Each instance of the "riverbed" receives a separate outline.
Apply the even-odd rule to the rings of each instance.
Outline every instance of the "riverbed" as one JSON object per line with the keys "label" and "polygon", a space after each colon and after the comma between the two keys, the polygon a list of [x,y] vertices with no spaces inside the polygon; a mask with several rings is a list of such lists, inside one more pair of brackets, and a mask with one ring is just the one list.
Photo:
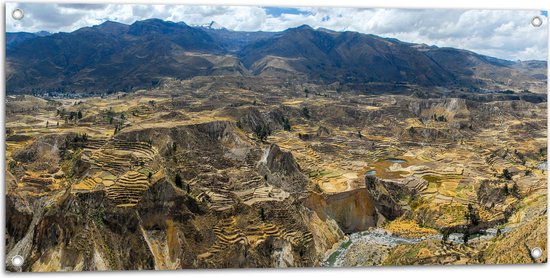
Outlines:
{"label": "riverbed", "polygon": [[[363,266],[381,265],[391,249],[401,244],[416,244],[426,240],[442,240],[443,236],[440,234],[415,238],[408,238],[396,235],[381,228],[373,228],[368,230],[351,234],[339,243],[337,248],[328,255],[326,257],[322,265],[326,267],[340,267]],[[496,236],[499,230],[495,228],[490,228],[482,233],[470,236],[468,241],[488,240]],[[454,244],[463,244],[463,234],[459,233],[454,233],[449,235],[447,242]],[[504,234],[510,232],[511,228],[502,228],[500,232]]]}

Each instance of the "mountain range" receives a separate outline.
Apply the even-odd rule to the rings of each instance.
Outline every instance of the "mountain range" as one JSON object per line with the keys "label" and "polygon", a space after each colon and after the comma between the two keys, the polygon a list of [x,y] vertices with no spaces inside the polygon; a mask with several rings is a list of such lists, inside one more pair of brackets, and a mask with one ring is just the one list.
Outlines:
{"label": "mountain range", "polygon": [[182,79],[200,76],[234,75],[241,76],[266,76],[298,79],[327,85],[335,82],[361,84],[377,83],[388,84],[410,84],[423,87],[440,87],[476,90],[502,90],[546,92],[547,61],[511,61],[490,57],[465,50],[403,42],[395,39],[354,32],[338,32],[321,28],[315,29],[305,25],[278,32],[240,32],[206,26],[191,26],[181,22],[177,23],[155,19],[148,19],[128,25],[110,21],[91,27],[85,27],[69,33],[6,33],[6,48],[6,90],[8,94],[39,92],[68,92],[99,93],[121,90],[130,90],[154,86],[163,78],[169,77]]}

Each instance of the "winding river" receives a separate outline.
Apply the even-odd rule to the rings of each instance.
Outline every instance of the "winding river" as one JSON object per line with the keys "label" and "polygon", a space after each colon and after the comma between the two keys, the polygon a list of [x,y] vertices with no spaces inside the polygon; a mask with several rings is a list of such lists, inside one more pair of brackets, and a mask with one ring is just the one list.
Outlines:
{"label": "winding river", "polygon": [[[442,240],[443,236],[441,234],[416,238],[408,238],[395,235],[381,228],[373,228],[365,231],[354,233],[349,235],[341,241],[336,249],[326,256],[322,266],[329,267],[347,267],[359,265],[381,265],[385,257],[390,251],[394,247],[401,244],[415,244],[427,240]],[[497,228],[490,228],[482,233],[470,236],[469,241],[486,240],[493,238],[497,235]],[[454,233],[449,235],[447,242],[458,244],[463,244],[463,235],[459,233]],[[501,233],[507,233],[511,231],[511,228],[502,228]]]}
{"label": "winding river", "polygon": [[[415,238],[404,237],[393,234],[381,228],[372,228],[368,230],[350,234],[338,243],[338,247],[329,251],[321,265],[325,267],[345,267],[356,266],[381,265],[393,247],[403,244],[416,244],[428,240],[442,240],[444,236],[440,234]],[[488,240],[498,235],[498,228],[490,228],[477,234],[471,235],[467,241]],[[464,244],[463,234],[459,233],[453,233],[448,236],[447,242],[454,244]],[[400,164],[408,161],[395,158],[391,158],[386,161]],[[546,170],[547,166],[546,161],[539,164],[537,168]],[[513,228],[501,228],[500,233],[505,234],[510,232]],[[377,171],[374,169],[366,172],[367,176],[377,175]]]}

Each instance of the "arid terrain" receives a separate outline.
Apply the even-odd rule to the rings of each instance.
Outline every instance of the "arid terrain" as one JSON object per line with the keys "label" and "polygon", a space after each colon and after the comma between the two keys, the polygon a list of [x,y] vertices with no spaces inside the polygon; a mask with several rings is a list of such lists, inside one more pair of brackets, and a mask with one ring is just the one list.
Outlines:
{"label": "arid terrain", "polygon": [[[459,90],[441,98],[435,89],[407,86],[396,92],[361,94],[332,85],[320,85],[302,80],[262,77],[208,76],[185,79],[164,79],[154,88],[94,97],[53,99],[24,95],[6,96],[6,118],[7,258],[17,254],[26,258],[24,267],[6,266],[12,271],[109,270],[247,267],[278,267],[506,263],[539,263],[547,261],[547,175],[547,99],[492,93],[462,95]],[[537,259],[530,256],[531,248],[542,247],[543,255]]]}
{"label": "arid terrain", "polygon": [[[468,50],[420,43],[342,29],[335,31],[316,26],[290,24],[276,32],[260,28],[235,32],[215,25],[196,25],[140,16],[133,24],[110,21],[65,32],[6,32],[6,135],[6,270],[35,272],[204,268],[285,267],[547,263],[547,60],[524,60],[495,58]],[[544,45],[519,51],[515,48],[521,39],[503,39],[503,44],[526,55]],[[23,266],[14,266],[10,259],[19,254],[24,260]],[[492,29],[507,30],[512,26],[504,21]],[[49,8],[65,12],[75,9],[54,5]],[[460,32],[461,39],[474,41],[465,30]],[[543,253],[538,259],[531,254],[537,246]]]}

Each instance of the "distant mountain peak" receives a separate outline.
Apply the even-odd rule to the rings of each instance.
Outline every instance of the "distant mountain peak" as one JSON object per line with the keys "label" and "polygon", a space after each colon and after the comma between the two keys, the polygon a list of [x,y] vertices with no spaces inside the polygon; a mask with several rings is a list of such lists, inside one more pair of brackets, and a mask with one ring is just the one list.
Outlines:
{"label": "distant mountain peak", "polygon": [[[320,27],[315,29],[318,31],[325,32],[327,33],[334,34],[340,33],[339,32],[329,29],[322,27]],[[307,26],[306,24],[305,26]]]}
{"label": "distant mountain peak", "polygon": [[37,34],[36,35],[41,37],[45,36],[48,36],[52,34],[51,32],[45,31],[40,31],[33,34]]}
{"label": "distant mountain peak", "polygon": [[167,21],[157,18],[148,18],[150,19],[146,19],[137,21],[135,22],[157,22],[161,23],[170,22],[172,21],[169,21],[165,20]]}
{"label": "distant mountain peak", "polygon": [[114,21],[108,20],[107,20],[102,23],[98,25],[95,26],[100,26],[104,25],[102,26],[115,25],[125,25],[125,24]]}
{"label": "distant mountain peak", "polygon": [[78,29],[83,31],[88,30],[97,30],[104,33],[116,35],[123,33],[129,28],[128,25],[113,21],[107,20],[102,23],[91,27],[85,27],[80,29]]}
{"label": "distant mountain peak", "polygon": [[150,34],[162,34],[166,35],[170,34],[179,33],[183,31],[188,31],[194,29],[183,22],[179,22],[165,21],[161,19],[154,18],[152,19],[148,19],[135,22],[129,26],[128,34],[138,36]]}
{"label": "distant mountain peak", "polygon": [[298,26],[294,28],[290,28],[292,29],[301,30],[315,30],[312,27],[306,24],[304,24],[299,26]]}
{"label": "distant mountain peak", "polygon": [[226,29],[223,26],[214,21],[213,21],[209,24],[208,28],[213,29]]}
{"label": "distant mountain peak", "polygon": [[203,28],[215,30],[227,30],[226,28],[215,21],[211,21],[210,23],[195,25],[192,26],[197,27]]}
{"label": "distant mountain peak", "polygon": [[9,50],[10,49],[25,41],[29,40],[34,38],[45,37],[52,35],[52,33],[45,31],[40,31],[38,32],[33,33],[27,32],[6,32],[6,46]]}
{"label": "distant mountain peak", "polygon": [[140,20],[136,21],[132,24],[129,26],[136,25],[149,25],[168,26],[179,26],[190,27],[186,23],[182,21],[180,22],[175,22],[167,20],[164,20],[156,18],[149,18],[151,19]]}

